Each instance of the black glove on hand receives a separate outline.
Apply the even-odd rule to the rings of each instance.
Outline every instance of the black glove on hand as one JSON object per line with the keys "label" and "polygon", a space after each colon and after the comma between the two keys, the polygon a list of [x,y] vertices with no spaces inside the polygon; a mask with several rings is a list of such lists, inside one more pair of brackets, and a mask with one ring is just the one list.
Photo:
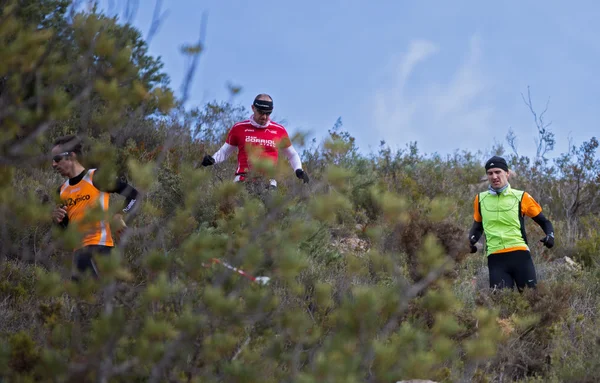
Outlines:
{"label": "black glove on hand", "polygon": [[305,182],[303,183],[309,183],[309,178],[307,174],[301,169],[297,169],[295,172],[297,178],[301,179]]}
{"label": "black glove on hand", "polygon": [[210,166],[216,163],[215,159],[211,156],[209,155],[205,155],[202,161],[201,165],[207,167],[205,166]]}
{"label": "black glove on hand", "polygon": [[541,242],[548,248],[552,248],[554,245],[554,234],[552,233],[548,234],[548,235],[539,241]]}
{"label": "black glove on hand", "polygon": [[470,246],[470,253],[476,253],[478,250],[476,246],[474,245],[476,244],[478,240],[475,237],[475,235],[473,235],[469,238]]}
{"label": "black glove on hand", "polygon": [[476,240],[475,235],[472,235],[469,239],[471,245],[475,245],[473,244],[477,243],[477,238]]}

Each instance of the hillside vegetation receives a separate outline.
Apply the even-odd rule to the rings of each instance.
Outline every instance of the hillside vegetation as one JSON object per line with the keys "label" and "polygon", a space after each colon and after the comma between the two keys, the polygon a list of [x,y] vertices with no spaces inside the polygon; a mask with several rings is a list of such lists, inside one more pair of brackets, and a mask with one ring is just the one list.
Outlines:
{"label": "hillside vegetation", "polygon": [[[219,149],[230,126],[251,112],[234,101],[216,101],[184,110],[157,58],[151,56],[140,31],[96,10],[74,11],[69,0],[0,1],[0,342],[0,382],[392,382],[411,379],[428,379],[440,382],[595,382],[600,374],[600,264],[600,167],[597,138],[573,145],[567,153],[553,154],[554,136],[538,116],[538,154],[531,159],[499,146],[488,152],[460,152],[447,156],[421,154],[415,142],[396,152],[383,142],[376,153],[362,154],[340,120],[328,130],[327,140],[308,142],[302,134],[293,137],[312,182],[301,184],[283,158],[277,168],[263,168],[279,180],[278,190],[258,195],[231,181],[236,159],[210,168],[199,166],[203,155]],[[110,259],[100,261],[102,279],[73,283],[70,246],[78,239],[74,229],[60,230],[50,222],[50,213],[57,202],[56,189],[64,181],[52,170],[50,152],[53,139],[65,134],[78,134],[86,139],[84,165],[101,169],[105,177],[124,175],[141,193],[142,205]],[[539,241],[544,232],[529,219],[526,227],[540,282],[537,290],[491,292],[487,287],[486,259],[482,252],[470,255],[467,233],[472,221],[472,202],[476,192],[485,189],[483,162],[494,153],[506,156],[513,171],[511,186],[529,191],[542,206],[556,230],[556,246],[548,251]],[[256,284],[210,259],[222,259],[252,275],[270,277],[269,285]],[[202,44],[184,48],[191,61],[202,53]],[[121,205],[121,196],[110,200],[115,212]]]}

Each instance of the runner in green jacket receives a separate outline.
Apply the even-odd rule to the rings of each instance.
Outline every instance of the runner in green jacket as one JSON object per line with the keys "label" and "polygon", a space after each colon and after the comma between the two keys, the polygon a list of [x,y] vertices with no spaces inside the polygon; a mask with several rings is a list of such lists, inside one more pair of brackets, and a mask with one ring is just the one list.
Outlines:
{"label": "runner in green jacket", "polygon": [[546,235],[541,241],[547,248],[552,248],[554,244],[554,231],[552,223],[543,215],[541,206],[526,192],[512,188],[508,182],[509,175],[507,163],[503,157],[494,156],[486,162],[485,167],[490,185],[489,189],[476,195],[474,201],[474,221],[469,234],[472,254],[478,250],[475,245],[484,232],[486,237],[486,250],[491,288],[514,288],[515,283],[520,292],[526,286],[532,288],[536,286],[537,281],[535,269],[529,249],[525,230],[524,217],[529,216],[540,226]]}

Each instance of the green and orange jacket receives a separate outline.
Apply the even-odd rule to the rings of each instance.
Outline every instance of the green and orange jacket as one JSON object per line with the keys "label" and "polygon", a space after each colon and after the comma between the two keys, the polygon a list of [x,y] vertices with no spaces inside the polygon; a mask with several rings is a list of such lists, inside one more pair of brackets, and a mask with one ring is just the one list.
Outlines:
{"label": "green and orange jacket", "polygon": [[469,236],[478,240],[481,234],[485,233],[486,239],[486,255],[509,252],[519,250],[529,250],[524,221],[525,216],[531,217],[543,229],[546,234],[553,234],[552,224],[542,213],[542,209],[538,202],[528,193],[520,190],[514,189],[510,185],[499,194],[489,190],[476,194],[473,204],[474,212],[473,216],[474,222]]}

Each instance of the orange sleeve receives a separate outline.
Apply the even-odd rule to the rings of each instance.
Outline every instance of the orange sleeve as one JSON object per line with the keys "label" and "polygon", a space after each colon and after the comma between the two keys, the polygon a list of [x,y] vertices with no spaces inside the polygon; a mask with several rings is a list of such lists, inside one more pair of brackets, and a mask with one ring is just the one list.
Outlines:
{"label": "orange sleeve", "polygon": [[473,207],[474,208],[474,212],[473,217],[476,222],[482,222],[482,218],[479,209],[479,195],[477,194],[474,200]]}
{"label": "orange sleeve", "polygon": [[531,195],[526,192],[524,192],[521,203],[521,208],[522,214],[526,215],[532,218],[540,214],[542,210],[541,206],[535,201]]}

